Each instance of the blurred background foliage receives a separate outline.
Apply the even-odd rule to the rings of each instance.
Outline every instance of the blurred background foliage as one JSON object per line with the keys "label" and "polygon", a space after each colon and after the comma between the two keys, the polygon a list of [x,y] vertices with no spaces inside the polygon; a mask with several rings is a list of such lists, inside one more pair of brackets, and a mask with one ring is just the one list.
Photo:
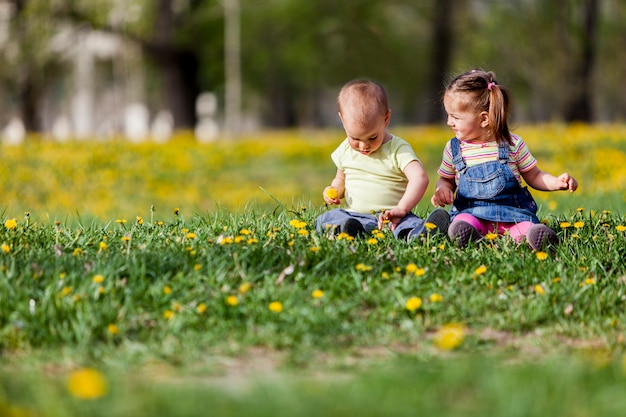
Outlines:
{"label": "blurred background foliage", "polygon": [[[94,118],[92,132],[98,134],[119,132],[124,117],[120,110],[130,103],[143,102],[152,116],[163,110],[172,115],[174,129],[192,128],[199,122],[195,103],[202,92],[212,92],[217,99],[216,122],[223,125],[225,106],[231,100],[239,112],[236,118],[237,129],[337,126],[335,96],[342,83],[357,77],[374,78],[389,87],[395,123],[405,125],[443,122],[439,97],[443,84],[451,75],[477,67],[494,70],[500,82],[511,87],[515,101],[514,118],[518,122],[573,121],[598,122],[623,121],[626,108],[626,86],[623,81],[626,64],[626,3],[622,0],[445,0],[319,0],[312,2],[291,0],[0,0],[0,126],[13,117],[21,118],[27,132],[48,132],[65,113],[74,125],[80,124],[86,102]],[[92,50],[83,49],[95,37],[100,40]],[[229,91],[227,80],[230,76],[235,88]],[[82,61],[88,53],[94,58],[86,64]],[[91,101],[84,99],[85,90],[91,94]],[[225,10],[232,10],[228,25]]]}

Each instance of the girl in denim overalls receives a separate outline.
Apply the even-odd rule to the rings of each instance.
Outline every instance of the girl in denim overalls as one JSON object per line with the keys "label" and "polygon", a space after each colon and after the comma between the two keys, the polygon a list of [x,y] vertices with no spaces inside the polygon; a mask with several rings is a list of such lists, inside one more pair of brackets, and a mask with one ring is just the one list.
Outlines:
{"label": "girl in denim overalls", "polygon": [[433,205],[442,207],[451,203],[450,214],[452,221],[448,230],[449,237],[462,247],[488,233],[507,234],[518,242],[526,240],[534,250],[558,244],[558,237],[554,231],[539,221],[536,215],[537,205],[527,189],[522,186],[522,179],[533,188],[544,191],[568,190],[573,193],[578,187],[577,181],[566,172],[556,177],[539,169],[535,159],[522,139],[510,133],[508,127],[509,96],[507,90],[496,82],[494,73],[480,70],[473,70],[456,77],[446,88],[443,99],[445,109],[448,115],[447,122],[456,135],[446,144],[435,193],[431,200]]}

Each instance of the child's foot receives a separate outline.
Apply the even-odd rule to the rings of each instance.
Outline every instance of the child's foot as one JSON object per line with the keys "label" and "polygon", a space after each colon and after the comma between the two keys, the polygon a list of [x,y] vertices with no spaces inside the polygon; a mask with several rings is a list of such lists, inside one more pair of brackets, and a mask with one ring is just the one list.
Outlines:
{"label": "child's foot", "polygon": [[365,229],[361,223],[357,220],[353,218],[348,218],[341,224],[340,229],[340,233],[345,233],[351,236],[356,237],[359,235],[363,235],[366,233]]}
{"label": "child's foot", "polygon": [[465,221],[456,221],[451,223],[448,230],[448,234],[451,240],[459,246],[463,248],[470,242],[479,240],[481,236],[477,229],[473,226]]}
{"label": "child's foot", "polygon": [[448,232],[448,228],[450,224],[450,219],[449,214],[445,209],[437,208],[430,213],[425,220],[423,225],[421,225],[409,231],[407,238],[409,241],[423,234],[428,235],[434,235],[438,233],[446,234]]}
{"label": "child's foot", "polygon": [[539,251],[546,248],[551,247],[553,248],[557,246],[559,242],[559,238],[553,230],[547,226],[543,224],[535,224],[529,228],[526,237],[527,241],[533,250]]}

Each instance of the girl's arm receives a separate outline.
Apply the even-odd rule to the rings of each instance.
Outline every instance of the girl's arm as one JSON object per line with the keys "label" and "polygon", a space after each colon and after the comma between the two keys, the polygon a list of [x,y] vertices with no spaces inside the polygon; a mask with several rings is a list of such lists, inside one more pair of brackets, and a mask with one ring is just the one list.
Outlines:
{"label": "girl's arm", "polygon": [[547,191],[568,190],[573,193],[578,187],[578,182],[572,177],[568,173],[564,173],[556,177],[539,169],[536,165],[535,167],[521,174],[526,183],[533,188],[542,191]]}
{"label": "girl's arm", "polygon": [[[328,204],[334,205],[338,205],[341,203],[341,199],[344,197],[345,187],[345,174],[343,170],[337,168],[336,177],[332,180],[331,185],[326,187],[323,192],[323,197],[324,201]],[[337,192],[336,198],[331,192],[329,195],[328,189],[334,188]]]}
{"label": "girl's arm", "polygon": [[405,192],[395,208],[389,209],[382,215],[380,220],[390,220],[392,231],[400,221],[403,218],[416,206],[423,196],[429,184],[429,180],[426,171],[420,162],[413,160],[405,167],[403,171],[408,180],[408,183]]}
{"label": "girl's arm", "polygon": [[449,205],[453,203],[454,197],[454,192],[456,189],[456,185],[454,179],[450,179],[446,178],[440,176],[438,180],[436,185],[436,189],[434,194],[431,198],[431,203],[435,206],[444,207],[445,205]]}

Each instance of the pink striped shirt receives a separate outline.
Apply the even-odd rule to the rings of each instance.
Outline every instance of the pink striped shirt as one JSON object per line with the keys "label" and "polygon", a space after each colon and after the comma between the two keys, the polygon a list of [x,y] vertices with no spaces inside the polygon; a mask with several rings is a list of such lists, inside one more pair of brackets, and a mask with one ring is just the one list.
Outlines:
{"label": "pink striped shirt", "polygon": [[[509,159],[508,164],[521,186],[522,184],[521,173],[526,172],[533,168],[537,165],[537,161],[531,153],[527,145],[522,138],[516,135],[511,135],[513,144],[509,146]],[[495,140],[490,142],[478,144],[460,141],[460,147],[463,158],[468,167],[490,161],[496,161],[498,158],[498,145]],[[455,182],[458,183],[458,173],[452,162],[452,155],[450,142],[449,140],[444,149],[442,161],[437,173],[441,177],[450,179],[455,177]]]}

